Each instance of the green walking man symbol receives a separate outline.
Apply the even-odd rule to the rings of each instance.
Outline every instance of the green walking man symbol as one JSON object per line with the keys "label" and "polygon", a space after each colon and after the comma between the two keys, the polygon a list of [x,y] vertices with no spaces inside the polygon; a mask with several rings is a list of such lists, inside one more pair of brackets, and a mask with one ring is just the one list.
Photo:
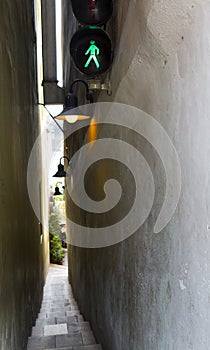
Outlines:
{"label": "green walking man symbol", "polygon": [[95,41],[93,40],[91,40],[90,43],[91,44],[87,51],[86,51],[85,55],[91,54],[90,55],[90,56],[87,61],[84,67],[87,68],[89,65],[92,59],[93,60],[94,60],[96,67],[99,68],[100,66],[100,65],[96,56],[98,56],[100,51],[98,47],[95,45]]}

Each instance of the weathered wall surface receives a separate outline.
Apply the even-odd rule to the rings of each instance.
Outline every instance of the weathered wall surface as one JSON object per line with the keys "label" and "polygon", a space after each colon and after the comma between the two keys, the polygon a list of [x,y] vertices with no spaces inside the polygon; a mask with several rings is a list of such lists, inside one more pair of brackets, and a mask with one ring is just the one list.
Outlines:
{"label": "weathered wall surface", "polygon": [[[182,191],[180,201],[174,216],[165,229],[158,234],[153,234],[154,222],[158,209],[154,207],[151,215],[143,226],[130,238],[120,244],[108,248],[98,249],[85,249],[70,247],[70,278],[82,312],[91,323],[99,341],[103,344],[104,350],[184,350],[188,349],[205,350],[209,348],[209,329],[210,325],[209,302],[209,232],[206,227],[210,220],[209,205],[209,179],[210,143],[209,138],[210,122],[209,113],[210,69],[210,50],[209,31],[210,5],[208,1],[142,1],[131,1],[128,6],[119,0],[113,21],[115,25],[116,39],[115,59],[112,72],[113,94],[111,98],[101,95],[101,101],[117,101],[138,107],[155,117],[165,129],[176,147],[180,160],[182,171]],[[161,170],[156,164],[155,154],[147,150],[145,154],[152,168],[154,177],[160,178]],[[132,143],[133,137],[128,133],[124,135],[122,130],[115,131],[109,130],[110,137],[118,132],[128,142]],[[97,186],[89,188],[95,193],[100,192]],[[161,179],[158,191],[163,192]]]}
{"label": "weathered wall surface", "polygon": [[[1,1],[0,8],[0,88],[0,162],[1,166],[0,181],[0,314],[0,349],[5,350],[21,350],[25,349],[27,337],[38,310],[41,299],[41,289],[44,279],[43,256],[43,245],[40,245],[40,227],[29,201],[27,190],[27,165],[32,146],[39,132],[38,110],[34,108],[37,97],[35,70],[36,65],[35,58],[35,42],[33,1]],[[37,155],[37,163],[39,160],[39,155]]]}

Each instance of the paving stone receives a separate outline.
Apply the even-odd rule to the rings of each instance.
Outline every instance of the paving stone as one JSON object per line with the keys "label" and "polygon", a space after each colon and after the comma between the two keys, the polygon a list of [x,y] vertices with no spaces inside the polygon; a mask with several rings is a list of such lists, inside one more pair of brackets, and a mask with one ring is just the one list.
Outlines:
{"label": "paving stone", "polygon": [[78,310],[72,310],[70,311],[66,311],[66,316],[71,316],[80,315],[80,311]]}
{"label": "paving stone", "polygon": [[38,319],[43,320],[41,319],[46,319],[47,317],[47,313],[45,312],[40,312],[38,315]]}
{"label": "paving stone", "polygon": [[60,317],[67,316],[67,312],[72,312],[70,311],[57,311],[55,312],[47,312],[47,318],[58,317]]}
{"label": "paving stone", "polygon": [[36,336],[40,337],[44,336],[44,333],[43,326],[35,326],[37,327],[33,327],[32,330],[32,335],[30,336],[34,337]]}
{"label": "paving stone", "polygon": [[76,302],[73,298],[70,303],[72,307],[73,306],[78,306],[77,302]]}
{"label": "paving stone", "polygon": [[30,337],[28,340],[28,350],[37,349],[55,348],[56,344],[56,336],[49,336],[45,337]]}
{"label": "paving stone", "polygon": [[66,306],[66,307],[64,306],[60,307],[56,307],[56,304],[54,305],[55,307],[45,307],[40,309],[40,314],[44,314],[44,313],[46,314],[50,312],[50,313],[63,312],[65,313],[65,311],[72,311],[71,306]]}
{"label": "paving stone", "polygon": [[70,298],[65,297],[61,296],[59,297],[57,296],[55,297],[51,295],[47,295],[49,296],[43,296],[45,300],[46,301],[50,302],[55,303],[58,301],[69,302]]}
{"label": "paving stone", "polygon": [[85,331],[91,331],[89,322],[80,322],[82,323],[72,324],[68,324],[68,333],[78,332]]}
{"label": "paving stone", "polygon": [[[103,350],[100,344],[95,344],[91,345],[86,345],[73,347],[73,350]],[[59,350],[61,350],[60,348]],[[65,350],[64,348],[63,350]],[[130,350],[129,348],[128,350]]]}
{"label": "paving stone", "polygon": [[63,317],[57,317],[56,319],[56,323],[58,324],[62,323],[73,324],[78,324],[78,321],[77,316],[67,316]]}
{"label": "paving stone", "polygon": [[69,334],[68,333],[67,324],[58,324],[54,325],[48,325],[44,326],[44,336],[57,335]]}
{"label": "paving stone", "polygon": [[[52,312],[56,312],[59,311],[59,312],[63,311],[63,312],[67,311],[71,311],[72,309],[72,307],[70,306],[65,306],[67,307],[54,307],[49,309],[48,311]],[[56,306],[56,304],[54,305]]]}
{"label": "paving stone", "polygon": [[84,320],[83,316],[81,315],[77,315],[77,318],[78,322],[83,322]]}
{"label": "paving stone", "polygon": [[59,307],[64,307],[72,305],[74,305],[72,301],[70,302],[72,303],[68,302],[64,302],[62,299],[61,301],[53,302],[54,301],[43,303],[42,302],[41,308],[46,308],[50,309],[48,308]]}
{"label": "paving stone", "polygon": [[58,348],[64,346],[62,347],[81,345],[83,344],[81,334],[70,334],[66,335],[60,335],[56,336],[56,347]]}
{"label": "paving stone", "polygon": [[71,310],[73,311],[74,310],[78,310],[78,306],[76,304],[74,305],[71,304]]}
{"label": "paving stone", "polygon": [[[92,345],[86,345],[88,346],[84,345],[80,346],[66,347],[60,347],[59,350],[103,350],[101,346],[102,345],[96,344]],[[48,350],[55,350],[53,349],[45,349]]]}
{"label": "paving stone", "polygon": [[82,336],[82,340],[84,345],[89,345],[96,344],[95,338],[92,332],[93,331],[84,331],[82,330],[81,332]]}
{"label": "paving stone", "polygon": [[60,301],[65,302],[63,303],[70,302],[70,298],[60,298],[56,297],[58,298],[53,298],[49,301],[52,302],[54,304]]}
{"label": "paving stone", "polygon": [[51,325],[56,324],[56,318],[54,317],[50,318],[42,319],[37,319],[36,322],[36,326],[38,326]]}
{"label": "paving stone", "polygon": [[[73,350],[73,347],[69,346],[71,347],[67,346],[69,347],[60,347],[59,350]],[[54,349],[44,349],[47,350],[56,350]],[[96,348],[96,350],[97,350],[97,349]]]}

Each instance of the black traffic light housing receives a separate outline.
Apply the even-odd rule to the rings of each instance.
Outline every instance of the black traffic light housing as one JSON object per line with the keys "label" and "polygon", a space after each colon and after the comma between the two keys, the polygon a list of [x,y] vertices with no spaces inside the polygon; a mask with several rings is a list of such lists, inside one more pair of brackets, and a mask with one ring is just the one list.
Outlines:
{"label": "black traffic light housing", "polygon": [[71,0],[73,12],[78,21],[85,26],[76,32],[73,36],[70,45],[70,52],[76,66],[80,72],[90,76],[97,76],[107,71],[112,63],[112,46],[110,38],[105,31],[99,27],[103,25],[108,21],[112,14],[113,10],[113,0]]}
{"label": "black traffic light housing", "polygon": [[93,76],[101,74],[107,70],[110,66],[112,61],[112,48],[111,41],[109,37],[106,32],[99,27],[91,26],[87,27],[84,27],[75,33],[71,40],[70,47],[70,52],[76,66],[82,73]]}
{"label": "black traffic light housing", "polygon": [[111,16],[113,11],[113,4],[112,0],[72,0],[72,7],[74,14],[78,21],[79,22],[84,25],[94,25],[101,26],[107,22]]}

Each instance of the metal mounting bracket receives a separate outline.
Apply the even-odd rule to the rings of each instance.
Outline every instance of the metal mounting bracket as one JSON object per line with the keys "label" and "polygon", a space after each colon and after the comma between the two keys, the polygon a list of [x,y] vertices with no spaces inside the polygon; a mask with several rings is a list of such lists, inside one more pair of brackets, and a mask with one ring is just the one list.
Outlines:
{"label": "metal mounting bracket", "polygon": [[112,85],[111,80],[106,80],[106,81],[102,83],[100,79],[89,79],[88,81],[87,79],[88,86],[90,90],[97,90],[106,91],[109,96],[112,94]]}

